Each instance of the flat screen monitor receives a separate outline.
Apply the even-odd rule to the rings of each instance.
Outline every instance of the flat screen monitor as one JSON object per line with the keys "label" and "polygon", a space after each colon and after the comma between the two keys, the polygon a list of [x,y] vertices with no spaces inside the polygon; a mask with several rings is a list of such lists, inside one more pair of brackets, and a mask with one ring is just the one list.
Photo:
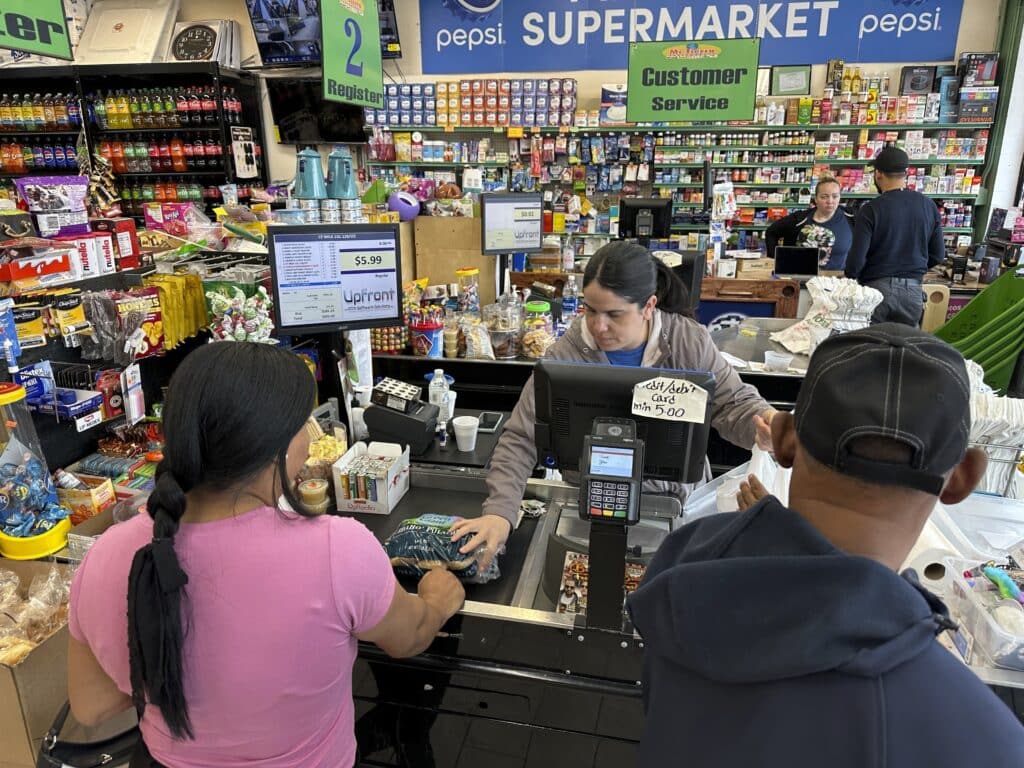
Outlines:
{"label": "flat screen monitor", "polygon": [[268,234],[275,317],[278,331],[283,334],[309,334],[401,325],[401,258],[398,224],[368,224],[363,225],[329,225],[271,226]]}
{"label": "flat screen monitor", "polygon": [[774,272],[776,276],[781,277],[801,279],[808,279],[818,275],[821,252],[817,247],[789,246],[780,246],[775,249],[775,263]]}
{"label": "flat screen monitor", "polygon": [[[539,457],[551,458],[562,471],[578,472],[584,437],[590,432],[595,417],[615,417],[633,419],[637,424],[637,437],[645,441],[644,479],[672,482],[696,482],[704,478],[705,458],[710,429],[711,405],[716,385],[714,376],[709,372],[669,370],[541,360],[535,368],[534,379],[536,408],[535,425],[535,441]],[[662,420],[633,415],[634,385],[657,377],[687,380],[708,391],[707,405],[701,423]]]}
{"label": "flat screen monitor", "polygon": [[323,100],[322,95],[322,85],[321,80],[270,77],[265,78],[271,115],[277,130],[279,144],[363,143],[367,141],[363,108],[355,105]]}
{"label": "flat screen monitor", "polygon": [[245,0],[258,47],[264,66],[303,65],[313,65],[321,63],[321,25],[319,0]]}
{"label": "flat screen monitor", "polygon": [[684,250],[680,251],[655,251],[651,253],[669,266],[685,285],[688,297],[687,306],[690,310],[695,310],[700,302],[700,296],[706,261],[705,253],[700,250]]}
{"label": "flat screen monitor", "polygon": [[619,237],[631,239],[668,239],[671,235],[671,224],[672,202],[671,198],[621,198],[619,205]]}
{"label": "flat screen monitor", "polygon": [[480,197],[482,228],[482,253],[490,255],[498,255],[514,253],[533,253],[542,251],[543,227],[543,199],[541,193],[486,193]]}

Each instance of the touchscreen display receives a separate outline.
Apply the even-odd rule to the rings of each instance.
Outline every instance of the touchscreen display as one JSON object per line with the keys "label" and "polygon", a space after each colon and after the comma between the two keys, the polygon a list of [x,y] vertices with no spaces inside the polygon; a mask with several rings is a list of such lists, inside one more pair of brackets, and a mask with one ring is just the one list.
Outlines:
{"label": "touchscreen display", "polygon": [[622,448],[603,446],[592,446],[589,473],[596,476],[631,477],[633,469],[634,450],[629,448]]}

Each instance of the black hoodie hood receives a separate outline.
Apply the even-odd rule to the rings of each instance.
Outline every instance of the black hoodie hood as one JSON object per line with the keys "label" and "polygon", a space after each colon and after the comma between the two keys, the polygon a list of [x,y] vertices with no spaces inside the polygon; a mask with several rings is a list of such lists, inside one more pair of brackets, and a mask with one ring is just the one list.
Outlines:
{"label": "black hoodie hood", "polygon": [[743,514],[712,516],[671,535],[658,551],[639,589],[629,598],[628,606],[635,625],[648,643],[648,650],[707,679],[730,684],[775,681],[832,670],[862,677],[879,677],[934,646],[936,633],[952,625],[944,604],[917,584],[913,576],[902,577],[875,561],[842,553],[796,513],[769,497]]}

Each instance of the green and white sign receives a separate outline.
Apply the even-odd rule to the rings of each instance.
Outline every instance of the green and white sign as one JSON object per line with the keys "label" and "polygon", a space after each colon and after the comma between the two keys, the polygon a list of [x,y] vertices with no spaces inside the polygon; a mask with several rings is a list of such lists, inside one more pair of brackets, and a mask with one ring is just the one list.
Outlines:
{"label": "green and white sign", "polygon": [[716,40],[631,43],[629,49],[627,119],[631,122],[681,122],[751,120],[754,116],[760,39],[755,39]]}
{"label": "green and white sign", "polygon": [[0,48],[28,52],[68,60],[73,58],[63,0],[0,0]]}
{"label": "green and white sign", "polygon": [[323,71],[323,94],[325,99],[379,108],[384,106],[382,64],[377,0],[320,0],[321,7]]}

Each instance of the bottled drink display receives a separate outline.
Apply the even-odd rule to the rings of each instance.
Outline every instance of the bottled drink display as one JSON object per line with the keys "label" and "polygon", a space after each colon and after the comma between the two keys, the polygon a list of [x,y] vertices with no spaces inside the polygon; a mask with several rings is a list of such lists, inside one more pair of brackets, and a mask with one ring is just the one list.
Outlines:
{"label": "bottled drink display", "polygon": [[0,94],[0,133],[56,132],[75,131],[81,126],[81,113],[77,98],[72,94],[63,93],[53,94]]}
{"label": "bottled drink display", "polygon": [[18,174],[51,170],[77,170],[77,153],[74,141],[48,140],[40,139],[4,140],[0,146],[0,165],[5,174]]}
{"label": "bottled drink display", "polygon": [[[216,127],[219,123],[219,109],[223,111],[224,122],[229,125],[240,125],[242,121],[242,105],[231,86],[222,87],[219,92],[212,86],[120,90],[96,93],[89,97],[91,123],[103,130],[122,130],[201,127]],[[4,115],[0,110],[0,123]]]}
{"label": "bottled drink display", "polygon": [[223,169],[223,149],[218,139],[181,134],[128,134],[118,137],[104,136],[96,146],[99,154],[110,161],[115,174],[167,173],[173,172],[182,173],[200,170],[218,171]]}

